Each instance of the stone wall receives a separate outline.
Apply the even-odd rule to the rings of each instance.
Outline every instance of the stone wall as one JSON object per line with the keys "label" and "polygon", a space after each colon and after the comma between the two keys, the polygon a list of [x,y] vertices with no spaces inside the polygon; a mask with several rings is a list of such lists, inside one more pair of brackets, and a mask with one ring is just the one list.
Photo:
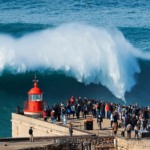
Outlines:
{"label": "stone wall", "polygon": [[[34,136],[54,136],[69,135],[69,132],[67,127],[63,126],[61,126],[47,122],[37,119],[36,119],[22,115],[18,114],[12,113],[12,137],[29,137],[28,131],[30,127],[33,127],[33,132]],[[73,135],[88,135],[88,133],[73,129]]]}
{"label": "stone wall", "polygon": [[150,138],[136,139],[129,139],[117,138],[117,144],[118,150],[150,150]]}

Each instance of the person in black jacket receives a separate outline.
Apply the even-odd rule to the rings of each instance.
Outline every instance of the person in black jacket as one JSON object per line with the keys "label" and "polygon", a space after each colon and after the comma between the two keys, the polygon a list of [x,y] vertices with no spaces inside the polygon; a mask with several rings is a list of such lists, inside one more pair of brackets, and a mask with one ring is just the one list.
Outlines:
{"label": "person in black jacket", "polygon": [[102,115],[98,115],[97,120],[98,126],[101,131],[102,128],[102,122],[103,120]]}
{"label": "person in black jacket", "polygon": [[30,138],[30,142],[34,142],[33,135],[33,131],[32,127],[30,127],[29,132]]}

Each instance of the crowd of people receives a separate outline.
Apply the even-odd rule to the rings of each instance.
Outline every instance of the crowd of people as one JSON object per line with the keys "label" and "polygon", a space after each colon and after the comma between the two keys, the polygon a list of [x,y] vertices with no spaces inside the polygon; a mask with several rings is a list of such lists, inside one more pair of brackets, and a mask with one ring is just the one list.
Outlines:
{"label": "crowd of people", "polygon": [[[81,97],[77,98],[76,99],[73,95],[72,97],[65,102],[65,103],[61,102],[60,104],[55,104],[51,106],[46,106],[43,111],[43,117],[45,121],[46,121],[48,117],[50,117],[53,124],[57,121],[61,121],[66,125],[68,119],[75,118],[78,120],[82,117],[86,119],[87,115],[89,114],[93,115],[93,117],[97,118],[97,119],[98,124],[101,130],[101,126],[103,118],[110,119],[110,127],[114,130],[114,134],[117,134],[117,130],[120,126],[121,127],[125,129],[123,130],[127,132],[127,137],[130,138],[131,136],[131,131],[135,131],[135,137],[138,138],[138,131],[141,130],[141,131],[145,130],[150,132],[150,125],[148,121],[150,117],[150,108],[148,107],[143,107],[136,105],[129,105],[127,106],[113,103],[109,102],[105,102],[100,100],[86,98],[86,96],[83,100]],[[122,136],[124,136],[124,132],[122,132]],[[102,119],[98,119],[100,117]]]}

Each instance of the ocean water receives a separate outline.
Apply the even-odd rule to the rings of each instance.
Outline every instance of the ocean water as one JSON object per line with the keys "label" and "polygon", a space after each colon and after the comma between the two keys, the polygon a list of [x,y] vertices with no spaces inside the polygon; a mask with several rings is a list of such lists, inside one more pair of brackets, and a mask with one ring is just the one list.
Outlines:
{"label": "ocean water", "polygon": [[17,104],[23,108],[23,103],[27,98],[27,93],[33,86],[32,79],[33,81],[35,73],[39,80],[39,86],[44,93],[44,100],[51,104],[64,101],[73,95],[76,97],[80,96],[83,97],[95,98],[99,100],[108,101],[124,104],[132,104],[136,103],[143,106],[150,105],[150,27],[150,1],[142,0],[135,0],[122,2],[121,0],[109,0],[105,1],[99,0],[57,0],[53,1],[43,0],[21,0],[9,0],[7,1],[1,1],[0,6],[0,137],[11,137],[11,112],[15,112]]}

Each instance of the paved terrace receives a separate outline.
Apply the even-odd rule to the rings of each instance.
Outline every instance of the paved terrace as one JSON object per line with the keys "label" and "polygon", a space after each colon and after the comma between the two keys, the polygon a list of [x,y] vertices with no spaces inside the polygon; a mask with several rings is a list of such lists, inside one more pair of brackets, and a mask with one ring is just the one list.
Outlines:
{"label": "paved terrace", "polygon": [[[102,129],[100,130],[99,130],[97,122],[97,118],[94,118],[90,115],[88,115],[87,118],[92,118],[93,120],[93,130],[84,130],[84,125],[85,119],[81,117],[80,116],[80,120],[75,119],[74,120],[71,116],[69,120],[67,120],[67,127],[71,121],[72,125],[73,123],[73,128],[86,131],[96,135],[99,136],[114,136],[112,128],[110,126],[110,119],[103,119],[102,125]],[[117,135],[115,136],[120,137],[121,137],[121,133],[124,129],[123,126],[122,128],[118,128]],[[63,125],[63,122],[56,122],[56,124],[61,125]],[[132,130],[131,138],[134,138],[134,133]],[[50,122],[52,121],[48,119],[48,122]]]}

